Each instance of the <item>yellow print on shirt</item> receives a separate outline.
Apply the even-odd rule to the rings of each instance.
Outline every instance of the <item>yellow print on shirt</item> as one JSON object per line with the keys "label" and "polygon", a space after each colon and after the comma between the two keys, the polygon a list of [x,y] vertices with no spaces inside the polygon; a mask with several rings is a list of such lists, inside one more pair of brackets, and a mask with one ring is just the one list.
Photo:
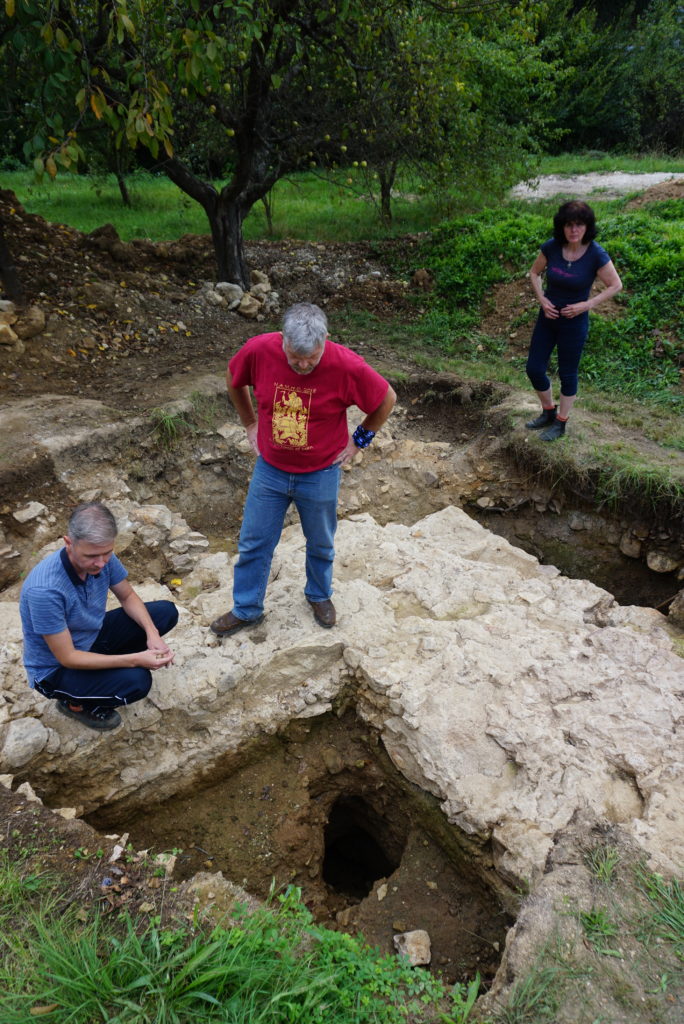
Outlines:
{"label": "yellow print on shirt", "polygon": [[272,438],[275,445],[294,448],[306,448],[308,444],[308,427],[312,397],[315,389],[298,387],[296,391],[291,385],[276,385],[275,388],[272,421]]}

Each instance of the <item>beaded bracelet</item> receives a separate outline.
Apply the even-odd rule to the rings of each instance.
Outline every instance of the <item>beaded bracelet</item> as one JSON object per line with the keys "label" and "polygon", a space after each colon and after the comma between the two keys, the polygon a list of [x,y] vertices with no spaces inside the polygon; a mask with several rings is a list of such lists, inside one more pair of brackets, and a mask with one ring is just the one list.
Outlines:
{"label": "beaded bracelet", "polygon": [[357,448],[362,449],[367,448],[371,443],[375,435],[374,431],[365,429],[359,424],[352,435],[352,439]]}

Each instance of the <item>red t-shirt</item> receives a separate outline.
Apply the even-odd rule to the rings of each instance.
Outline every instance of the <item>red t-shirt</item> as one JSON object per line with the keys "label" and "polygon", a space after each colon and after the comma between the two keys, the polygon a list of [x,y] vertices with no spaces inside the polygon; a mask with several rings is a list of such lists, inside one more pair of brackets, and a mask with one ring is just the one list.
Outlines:
{"label": "red t-shirt", "polygon": [[290,368],[282,348],[282,333],[270,333],[251,338],[231,359],[229,365],[234,389],[248,385],[253,388],[258,408],[258,429],[257,440],[260,453],[266,462],[286,472],[309,472],[328,467],[347,444],[349,436],[346,417],[346,409],[354,404],[367,414],[373,412],[382,402],[388,390],[388,382],[367,364],[364,359],[342,345],[327,340],[322,358],[314,370],[307,374],[299,374]]}

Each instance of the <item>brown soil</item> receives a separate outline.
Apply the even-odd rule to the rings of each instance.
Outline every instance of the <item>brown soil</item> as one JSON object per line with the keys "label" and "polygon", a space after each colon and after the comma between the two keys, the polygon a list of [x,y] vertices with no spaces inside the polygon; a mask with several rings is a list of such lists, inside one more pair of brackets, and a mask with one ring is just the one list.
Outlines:
{"label": "brown soil", "polygon": [[[250,335],[278,328],[278,318],[254,322],[199,301],[200,282],[216,280],[210,236],[185,236],[174,243],[121,242],[110,224],[86,236],[68,226],[48,223],[38,216],[26,213],[11,192],[0,190],[0,215],[29,303],[40,305],[49,320],[44,332],[26,341],[23,354],[0,348],[0,396],[15,399],[49,392],[99,399],[122,410],[155,406],[168,399],[188,394],[193,376],[213,373],[222,378],[227,360]],[[285,303],[313,300],[331,312],[349,304],[382,317],[416,314],[403,283],[392,280],[376,258],[377,246],[293,243],[288,242],[248,244],[246,254],[249,266],[271,275]]]}
{"label": "brown soil", "polygon": [[39,803],[27,800],[23,794],[14,793],[0,784],[0,854],[6,855],[10,863],[21,866],[25,876],[42,872],[63,880],[65,899],[62,911],[71,903],[80,906],[87,912],[96,907],[105,914],[127,910],[132,914],[159,915],[165,920],[177,913],[179,905],[178,888],[145,853],[139,852],[125,841],[123,852],[116,851],[119,837],[100,835],[79,818],[67,820]]}
{"label": "brown soil", "polygon": [[680,199],[684,198],[684,178],[680,178],[664,182],[649,188],[641,194],[626,204],[626,209],[636,208],[645,205],[670,199]]}
{"label": "brown soil", "polygon": [[393,952],[393,934],[423,928],[431,936],[432,966],[452,982],[465,980],[478,970],[486,983],[493,977],[511,920],[463,852],[454,848],[453,830],[444,825],[437,802],[406,782],[385,756],[374,734],[349,713],[339,719],[332,714],[312,721],[293,722],[282,735],[259,742],[241,768],[222,778],[220,765],[212,782],[135,815],[119,810],[116,817],[106,809],[88,819],[100,829],[128,830],[135,846],[158,852],[181,846],[175,876],[184,880],[201,871],[217,871],[265,899],[274,879],[279,886],[296,883],[316,918],[328,927],[363,934],[367,941],[387,953]]}

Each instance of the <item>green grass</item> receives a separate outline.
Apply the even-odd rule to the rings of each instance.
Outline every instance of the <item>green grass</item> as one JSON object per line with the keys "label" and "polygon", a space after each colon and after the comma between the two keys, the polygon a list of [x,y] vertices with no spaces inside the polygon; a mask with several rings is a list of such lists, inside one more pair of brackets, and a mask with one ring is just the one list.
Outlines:
{"label": "green grass", "polygon": [[595,878],[603,884],[612,884],[615,880],[616,871],[620,860],[619,853],[616,847],[612,845],[605,846],[598,844],[585,853],[585,863]]}
{"label": "green grass", "polygon": [[[281,239],[289,238],[322,242],[352,242],[362,239],[379,239],[427,229],[441,217],[437,202],[413,177],[398,181],[398,196],[393,202],[393,225],[389,230],[382,225],[377,206],[368,197],[373,182],[366,182],[353,167],[333,180],[311,173],[295,175],[276,184],[270,196],[272,227],[270,233],[264,205],[257,202],[243,225],[246,240],[266,238]],[[187,233],[209,233],[209,225],[203,210],[164,176],[137,172],[127,179],[132,205],[129,209],[123,205],[117,183],[112,175],[87,176],[66,173],[37,183],[31,170],[22,171],[0,171],[0,185],[13,190],[26,210],[54,222],[65,223],[87,233],[106,223],[113,223],[122,239],[148,238],[154,241],[173,240]]]}
{"label": "green grass", "polygon": [[545,155],[540,159],[538,173],[542,175],[561,174],[574,175],[586,173],[607,173],[611,172],[642,173],[664,172],[673,173],[684,172],[684,156],[674,157],[656,153],[650,154],[632,155],[591,150],[575,153],[567,153],[556,155]]}
{"label": "green grass", "polygon": [[238,910],[231,924],[207,924],[196,918],[191,926],[177,922],[162,926],[159,918],[135,918],[127,913],[103,916],[87,903],[73,902],[58,879],[31,874],[3,853],[0,857],[0,889],[2,897],[0,948],[0,981],[3,1024],[22,1024],[37,1016],[58,1024],[95,1024],[98,1020],[125,1024],[251,1024],[400,1024],[441,1019],[447,1024],[465,1024],[477,995],[478,980],[451,990],[427,972],[411,968],[403,959],[382,956],[358,939],[317,926],[294,888],[273,897],[269,903],[251,914]]}
{"label": "green grass", "polygon": [[652,921],[659,938],[673,945],[678,958],[684,966],[684,889],[677,879],[668,882],[658,873],[651,874],[642,870],[638,877],[639,885],[651,904],[653,914]]}
{"label": "green grass", "polygon": [[619,933],[619,927],[617,921],[613,920],[605,907],[599,907],[585,912],[580,912],[579,916],[585,936],[595,951],[600,954],[621,958],[622,954],[619,950],[612,948]]}
{"label": "green grass", "polygon": [[[244,231],[247,240],[265,238],[347,242],[372,240],[429,230],[449,213],[478,209],[502,197],[473,194],[464,196],[456,191],[439,197],[413,174],[398,177],[397,196],[393,201],[393,225],[388,231],[379,220],[377,205],[369,197],[378,187],[358,168],[350,167],[330,177],[310,172],[293,175],[277,183],[269,198],[272,220],[271,234],[264,205],[257,203],[245,222]],[[123,205],[115,176],[62,174],[53,181],[36,182],[32,169],[0,171],[0,185],[13,190],[26,209],[54,222],[66,223],[86,233],[111,221],[124,241],[144,237],[157,241],[176,239],[186,233],[208,233],[208,224],[202,208],[163,176],[136,171],[125,179],[133,202],[130,210]],[[684,172],[684,159],[653,155],[631,156],[627,155],[582,153],[540,157],[536,170],[538,174],[566,174],[619,170],[636,172],[657,171]]]}

